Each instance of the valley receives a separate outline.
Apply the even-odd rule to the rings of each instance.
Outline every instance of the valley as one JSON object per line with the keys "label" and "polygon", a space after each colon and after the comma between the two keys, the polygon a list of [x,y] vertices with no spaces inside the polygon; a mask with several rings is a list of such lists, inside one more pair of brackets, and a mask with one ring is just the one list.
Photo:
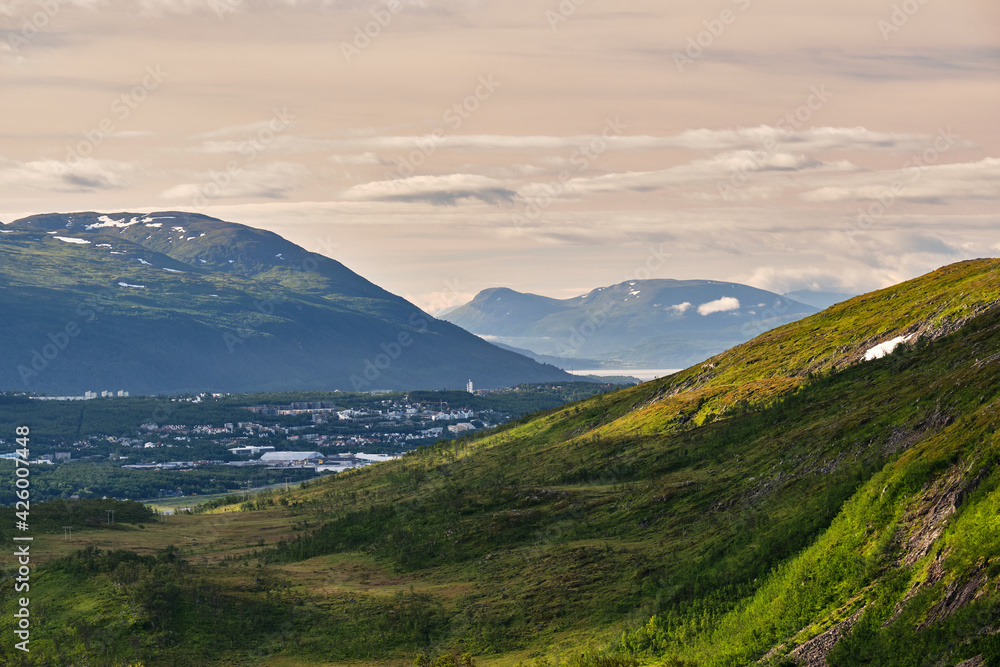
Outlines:
{"label": "valley", "polygon": [[[75,554],[57,529],[37,544],[53,551],[33,577],[35,601],[43,611],[32,647],[39,659],[58,651],[69,664],[226,665],[412,664],[416,657],[469,654],[481,665],[788,665],[818,654],[831,665],[918,665],[995,664],[1000,657],[997,508],[998,356],[1000,352],[1000,261],[982,260],[952,265],[912,281],[856,298],[775,330],[670,377],[594,397],[513,421],[488,433],[432,444],[392,461],[227,503],[218,502],[161,524],[90,526],[74,532]],[[866,353],[886,341],[912,335],[912,342],[867,362]]]}

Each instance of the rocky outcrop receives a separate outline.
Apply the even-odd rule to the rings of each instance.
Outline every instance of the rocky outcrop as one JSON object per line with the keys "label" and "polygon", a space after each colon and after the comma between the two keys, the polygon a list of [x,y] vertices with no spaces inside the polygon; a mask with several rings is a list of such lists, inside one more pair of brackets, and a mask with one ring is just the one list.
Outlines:
{"label": "rocky outcrop", "polygon": [[906,566],[912,565],[928,554],[945,529],[947,519],[956,511],[968,494],[975,490],[982,478],[982,472],[974,478],[969,479],[969,471],[963,470],[957,467],[933,484],[909,510],[904,518],[904,524],[908,524],[912,527],[903,545],[902,564]]}
{"label": "rocky outcrop", "polygon": [[804,643],[792,651],[788,656],[804,667],[826,667],[826,657],[840,639],[850,631],[863,613],[864,606],[849,617],[840,623],[832,627],[825,632]]}
{"label": "rocky outcrop", "polygon": [[944,619],[959,610],[977,597],[979,592],[987,581],[988,577],[985,571],[986,567],[984,563],[979,563],[967,575],[957,579],[948,585],[944,597],[928,612],[926,620],[917,629],[925,629],[936,621]]}

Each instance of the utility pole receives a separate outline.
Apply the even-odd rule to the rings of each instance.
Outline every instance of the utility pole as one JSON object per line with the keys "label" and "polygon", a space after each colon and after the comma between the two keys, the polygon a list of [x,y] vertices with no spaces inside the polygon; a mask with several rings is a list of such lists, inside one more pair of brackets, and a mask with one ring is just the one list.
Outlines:
{"label": "utility pole", "polygon": [[114,525],[114,516],[115,510],[111,509],[106,510],[106,511],[108,515],[108,525]]}
{"label": "utility pole", "polygon": [[70,526],[63,526],[64,534],[64,540],[67,541],[72,542],[71,537],[72,527]]}
{"label": "utility pole", "polygon": [[289,486],[289,482],[290,478],[289,477],[285,477],[285,489],[287,493]]}

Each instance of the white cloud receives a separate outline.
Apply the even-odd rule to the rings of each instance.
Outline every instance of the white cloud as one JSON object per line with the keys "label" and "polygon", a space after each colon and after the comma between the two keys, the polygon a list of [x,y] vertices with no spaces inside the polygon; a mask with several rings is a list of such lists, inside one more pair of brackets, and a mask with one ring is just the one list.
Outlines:
{"label": "white cloud", "polygon": [[[0,16],[5,16],[14,18],[21,17],[27,18],[32,16],[39,11],[40,6],[37,0],[0,0]],[[89,9],[96,9],[107,4],[106,0],[59,0],[60,9],[65,5]]]}
{"label": "white cloud", "polygon": [[673,305],[668,307],[669,310],[673,310],[678,314],[683,314],[689,310],[693,305],[689,302],[684,302],[679,304]]}
{"label": "white cloud", "polygon": [[[763,125],[758,127],[719,130],[709,129],[689,130],[676,135],[660,136],[623,134],[606,139],[599,134],[558,136],[554,135],[460,135],[361,136],[345,139],[313,138],[286,134],[276,138],[268,149],[289,152],[321,152],[348,153],[356,151],[393,151],[403,153],[425,146],[460,151],[505,150],[574,151],[601,141],[608,151],[675,149],[720,152],[757,151],[765,150],[775,155],[799,155],[822,151],[874,151],[881,152],[922,151],[934,142],[935,135],[879,132],[862,127],[847,128],[829,127],[795,130]],[[206,141],[200,149],[205,152],[232,152],[239,149],[240,143],[233,141]],[[208,139],[228,136],[221,130],[198,137]],[[955,147],[972,148],[975,144],[959,138]],[[243,131],[252,126],[239,126]]]}
{"label": "white cloud", "polygon": [[455,205],[459,200],[474,199],[490,204],[513,200],[516,193],[502,181],[485,176],[472,174],[451,174],[442,176],[417,176],[401,179],[370,182],[352,187],[343,193],[343,197],[348,200],[369,201],[425,202],[435,205]]}
{"label": "white cloud", "polygon": [[376,153],[370,151],[359,154],[339,154],[331,155],[328,159],[335,164],[344,165],[375,165],[383,163]]}
{"label": "white cloud", "polygon": [[[854,165],[846,161],[826,163],[810,158],[803,154],[771,153],[764,151],[741,150],[721,154],[663,170],[604,174],[599,176],[575,178],[565,182],[565,193],[582,195],[594,193],[628,191],[644,192],[675,187],[687,188],[693,185],[711,186],[712,198],[718,198],[716,185],[729,184],[735,174],[752,174],[754,179],[764,172],[777,172],[784,175],[788,172],[807,173],[843,172],[857,169]],[[542,192],[543,185],[531,185],[521,192],[527,196]],[[781,190],[773,186],[764,189],[769,196]]]}
{"label": "white cloud", "polygon": [[932,201],[941,201],[953,198],[1000,199],[1000,158],[986,158],[978,162],[943,164],[853,175],[829,185],[804,192],[800,195],[804,201],[823,202],[854,200],[883,200],[898,199]]}
{"label": "white cloud", "polygon": [[57,192],[87,192],[120,189],[130,184],[132,175],[135,171],[135,165],[117,161],[86,158],[77,160],[71,165],[66,162],[52,159],[21,162],[0,159],[0,186],[13,189],[24,188]]}
{"label": "white cloud", "polygon": [[300,186],[310,173],[306,167],[296,163],[277,162],[241,168],[240,172],[233,175],[222,172],[211,172],[200,174],[200,181],[179,184],[161,192],[159,196],[164,199],[179,200],[250,198],[281,199]]}
{"label": "white cloud", "polygon": [[740,308],[740,304],[739,300],[733,297],[722,297],[722,298],[702,304],[696,309],[700,315],[705,316],[715,313],[732,311]]}

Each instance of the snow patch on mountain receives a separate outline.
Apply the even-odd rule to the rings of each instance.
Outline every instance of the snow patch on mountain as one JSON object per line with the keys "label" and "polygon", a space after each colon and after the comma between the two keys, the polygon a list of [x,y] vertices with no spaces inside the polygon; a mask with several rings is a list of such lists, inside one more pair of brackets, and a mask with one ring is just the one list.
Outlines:
{"label": "snow patch on mountain", "polygon": [[900,336],[875,346],[867,350],[865,354],[864,360],[869,361],[882,358],[890,354],[901,344],[909,341],[913,336],[913,334],[906,336]]}
{"label": "snow patch on mountain", "polygon": [[132,218],[129,222],[125,222],[125,218],[118,220],[113,219],[109,216],[103,215],[98,217],[98,223],[86,225],[84,229],[88,231],[101,228],[111,227],[126,228],[138,222],[137,218]]}

